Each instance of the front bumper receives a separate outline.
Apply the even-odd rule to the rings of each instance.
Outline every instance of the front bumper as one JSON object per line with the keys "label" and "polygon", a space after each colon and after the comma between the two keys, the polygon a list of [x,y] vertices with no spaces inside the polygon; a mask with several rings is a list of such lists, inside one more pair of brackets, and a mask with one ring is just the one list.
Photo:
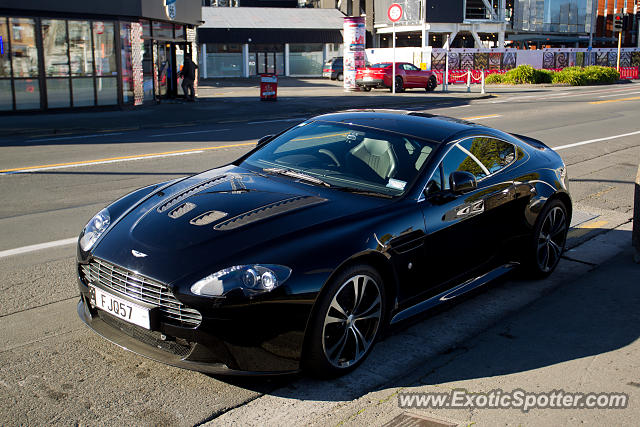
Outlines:
{"label": "front bumper", "polygon": [[[283,328],[276,322],[265,332],[265,321],[260,321],[266,316],[272,316],[271,308],[251,307],[239,309],[237,318],[219,319],[204,316],[201,325],[195,328],[182,327],[161,322],[150,330],[126,322],[92,306],[90,289],[78,274],[81,297],[77,307],[78,315],[82,321],[99,335],[122,348],[153,360],[181,368],[212,374],[235,375],[278,375],[298,372],[304,332],[295,327]],[[253,325],[253,329],[248,329],[248,325]]]}

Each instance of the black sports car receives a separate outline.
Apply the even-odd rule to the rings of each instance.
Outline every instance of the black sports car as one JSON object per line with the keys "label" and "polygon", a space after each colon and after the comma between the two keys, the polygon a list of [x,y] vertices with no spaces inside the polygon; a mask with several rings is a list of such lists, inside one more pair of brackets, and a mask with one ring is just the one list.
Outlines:
{"label": "black sports car", "polygon": [[231,164],[196,175],[142,188],[114,202],[91,219],[80,235],[78,247],[79,317],[99,334],[126,349],[171,365],[211,373],[278,373],[305,369],[318,376],[346,373],[364,360],[385,327],[451,300],[520,266],[541,277],[555,269],[563,250],[572,211],[564,162],[554,151],[537,140],[454,119],[406,111],[352,111],[314,117],[279,134],[261,138],[256,148]]}

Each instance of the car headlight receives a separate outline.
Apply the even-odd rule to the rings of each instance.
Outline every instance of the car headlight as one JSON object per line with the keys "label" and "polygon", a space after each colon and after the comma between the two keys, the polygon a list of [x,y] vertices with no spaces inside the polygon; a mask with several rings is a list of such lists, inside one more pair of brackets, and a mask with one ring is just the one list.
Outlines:
{"label": "car headlight", "polygon": [[82,235],[79,241],[79,244],[82,250],[86,252],[91,249],[99,238],[108,227],[110,223],[110,216],[108,210],[105,208],[94,216],[85,227]]}
{"label": "car headlight", "polygon": [[191,286],[191,292],[197,295],[215,297],[222,297],[233,291],[241,292],[246,296],[269,292],[279,286],[287,280],[291,273],[291,269],[287,267],[276,265],[264,264],[266,265],[239,265],[223,269],[200,280]]}

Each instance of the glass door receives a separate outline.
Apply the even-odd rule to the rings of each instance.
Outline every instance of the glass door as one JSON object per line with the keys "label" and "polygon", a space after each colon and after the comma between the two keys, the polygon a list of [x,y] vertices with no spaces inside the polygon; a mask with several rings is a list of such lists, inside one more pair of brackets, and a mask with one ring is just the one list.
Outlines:
{"label": "glass door", "polygon": [[166,98],[170,92],[172,71],[173,68],[171,64],[171,57],[169,45],[163,42],[156,42],[157,53],[155,57],[156,61],[156,67],[158,71],[158,82],[156,90],[156,95],[160,98]]}

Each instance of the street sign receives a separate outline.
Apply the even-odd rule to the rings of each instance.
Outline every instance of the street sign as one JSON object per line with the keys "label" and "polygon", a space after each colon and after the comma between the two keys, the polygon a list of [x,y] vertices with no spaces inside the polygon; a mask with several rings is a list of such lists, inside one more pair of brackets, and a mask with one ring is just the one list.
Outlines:
{"label": "street sign", "polygon": [[403,14],[403,10],[401,6],[396,3],[394,3],[389,6],[388,11],[388,16],[389,20],[395,23],[396,22],[400,20]]}

